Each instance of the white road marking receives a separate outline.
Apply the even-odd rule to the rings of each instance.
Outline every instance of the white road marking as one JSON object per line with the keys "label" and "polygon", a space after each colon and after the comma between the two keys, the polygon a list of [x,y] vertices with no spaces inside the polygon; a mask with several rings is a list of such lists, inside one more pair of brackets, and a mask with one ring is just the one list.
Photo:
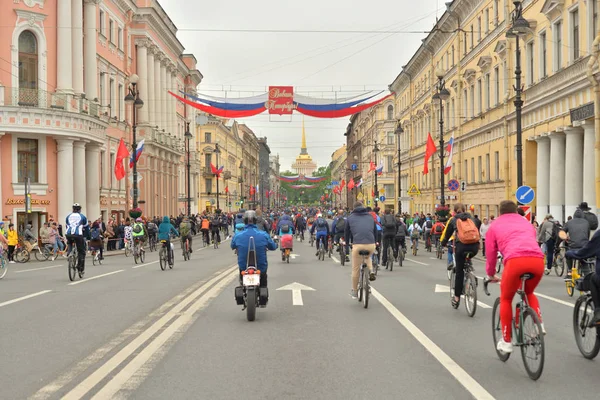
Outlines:
{"label": "white road marking", "polygon": [[339,264],[340,263],[340,259],[339,261],[336,257],[332,256],[331,259],[332,257],[333,261]]}
{"label": "white road marking", "polygon": [[195,300],[217,282],[229,275],[236,277],[238,268],[236,264],[213,278],[182,300],[144,331],[137,336],[116,354],[70,391],[63,399],[79,399],[83,397],[100,382],[109,375],[124,361],[128,358],[149,339],[153,336],[174,318],[179,317],[182,310]]}
{"label": "white road marking", "polygon": [[39,292],[24,296],[11,300],[0,303],[0,307],[3,307],[12,304],[35,297],[51,292],[53,291],[51,290],[45,290]]}
{"label": "white road marking", "polygon": [[437,345],[430,339],[415,325],[380,293],[372,287],[371,289],[373,295],[411,335],[445,368],[469,393],[477,400],[494,400],[493,396],[471,376],[452,359]]}
{"label": "white road marking", "polygon": [[14,273],[21,273],[33,271],[43,270],[55,268],[62,267],[65,265],[53,265],[55,266],[51,266],[45,267],[37,268],[22,270],[14,271]]}
{"label": "white road marking", "polygon": [[[233,271],[230,268],[223,279],[219,281],[203,295],[196,299],[190,307],[182,313],[163,331],[142,350],[100,390],[91,399],[101,400],[114,398],[115,394],[128,382],[130,378],[140,370],[167,342],[172,337],[176,334],[180,334],[186,331],[197,317],[195,314],[200,310],[207,306],[210,301],[221,293],[238,275],[237,270]],[[151,370],[144,370],[142,379],[149,374]]]}
{"label": "white road marking", "polygon": [[93,280],[108,276],[122,272],[124,272],[124,270],[116,270],[118,271],[114,271],[107,273],[99,275],[73,282],[72,282],[67,285],[75,285],[87,282]]}
{"label": "white road marking", "polygon": [[[449,286],[436,284],[434,291],[436,293],[450,293],[450,288]],[[492,307],[480,301],[477,301],[477,304],[483,308],[489,309],[493,308]],[[464,294],[460,297],[464,299]]]}
{"label": "white road marking", "polygon": [[132,269],[135,269],[155,264],[159,262],[159,260],[157,260],[155,261],[139,265],[133,266]]}
{"label": "white road marking", "polygon": [[413,259],[405,258],[405,260],[413,262],[419,264],[427,266],[429,266],[429,264],[428,264],[414,260]]}
{"label": "white road marking", "polygon": [[535,291],[536,296],[549,300],[553,301],[560,304],[573,308],[574,308],[574,304],[569,302],[565,301],[549,296],[536,292]]}
{"label": "white road marking", "polygon": [[278,291],[287,290],[292,292],[292,302],[294,306],[298,305],[299,306],[303,306],[303,300],[301,290],[310,291],[315,291],[315,289],[296,282],[292,282],[294,283],[275,289]]}
{"label": "white road marking", "polygon": [[428,257],[432,260],[438,260],[438,258],[432,257]]}

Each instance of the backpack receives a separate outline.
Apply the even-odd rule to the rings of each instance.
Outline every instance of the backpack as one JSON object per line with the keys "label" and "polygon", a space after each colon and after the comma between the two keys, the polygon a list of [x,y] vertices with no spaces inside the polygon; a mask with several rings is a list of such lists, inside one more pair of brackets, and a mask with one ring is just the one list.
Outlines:
{"label": "backpack", "polygon": [[560,230],[559,224],[555,222],[550,221],[552,224],[552,230],[550,238],[556,241],[558,239],[558,235]]}
{"label": "backpack", "polygon": [[287,224],[283,224],[281,227],[281,232],[284,233],[289,233],[290,231],[290,226]]}
{"label": "backpack", "polygon": [[474,222],[469,218],[464,220],[457,218],[456,221],[457,233],[457,237],[459,241],[463,244],[472,244],[480,242],[480,234]]}
{"label": "backpack", "polygon": [[96,228],[91,230],[91,240],[101,240],[100,229]]}
{"label": "backpack", "polygon": [[444,227],[440,224],[438,224],[435,229],[435,233],[440,234],[442,234],[444,229]]}
{"label": "backpack", "polygon": [[335,227],[336,232],[343,232],[345,229],[345,224],[346,222],[344,218],[342,217],[340,217],[337,221]]}
{"label": "backpack", "polygon": [[317,225],[319,228],[323,228],[326,227],[326,221],[322,218],[318,218],[317,221]]}
{"label": "backpack", "polygon": [[182,237],[183,237],[187,236],[190,232],[190,226],[189,222],[182,222],[180,225],[180,233]]}
{"label": "backpack", "polygon": [[201,229],[205,229],[208,230],[210,225],[210,221],[207,219],[202,219],[201,225]]}
{"label": "backpack", "polygon": [[133,227],[133,232],[138,234],[142,232],[143,230],[143,229],[140,223],[135,223]]}
{"label": "backpack", "polygon": [[396,222],[395,218],[391,215],[384,215],[383,220],[383,225],[386,229],[393,230],[396,228]]}
{"label": "backpack", "polygon": [[427,220],[426,223],[426,227],[427,229],[431,229],[433,225],[432,221],[431,220]]}
{"label": "backpack", "polygon": [[212,227],[213,229],[217,229],[219,227],[220,223],[220,221],[218,217],[215,217],[212,221],[212,225],[213,225]]}
{"label": "backpack", "polygon": [[148,225],[148,230],[152,232],[156,231],[157,227],[155,226],[157,225],[152,222],[149,222]]}

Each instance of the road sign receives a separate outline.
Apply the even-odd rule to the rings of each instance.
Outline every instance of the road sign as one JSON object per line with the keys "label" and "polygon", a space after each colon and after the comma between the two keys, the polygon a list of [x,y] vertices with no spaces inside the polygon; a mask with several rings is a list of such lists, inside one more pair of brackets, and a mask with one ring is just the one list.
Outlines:
{"label": "road sign", "polygon": [[352,171],[356,171],[358,167],[357,164],[351,164],[351,169]]}
{"label": "road sign", "polygon": [[460,183],[455,179],[451,179],[448,183],[448,189],[451,191],[457,191],[460,187]]}
{"label": "road sign", "polygon": [[240,202],[238,201],[236,201],[235,204],[236,206],[240,206]]}
{"label": "road sign", "polygon": [[523,185],[516,189],[516,195],[517,201],[521,203],[522,204],[527,204],[531,203],[534,199],[535,197],[535,193],[534,189],[528,186]]}
{"label": "road sign", "polygon": [[522,205],[518,207],[524,211],[525,215],[524,216],[530,223],[531,221],[531,206]]}
{"label": "road sign", "polygon": [[382,203],[383,202],[386,200],[386,197],[382,195],[382,196],[379,197],[379,199]]}
{"label": "road sign", "polygon": [[357,195],[357,200],[362,201],[364,198],[364,194],[363,196],[362,192]]}
{"label": "road sign", "polygon": [[371,206],[371,199],[367,199],[367,206]]}
{"label": "road sign", "polygon": [[279,291],[284,290],[292,291],[292,301],[293,305],[303,306],[302,290],[307,291],[315,291],[315,289],[296,282],[292,282],[294,283],[287,285],[275,290]]}
{"label": "road sign", "polygon": [[385,192],[385,188],[379,188],[379,193],[384,193]]}
{"label": "road sign", "polygon": [[465,192],[467,187],[467,182],[465,181],[461,181],[460,184],[460,190],[461,192]]}
{"label": "road sign", "polygon": [[421,195],[421,193],[419,189],[417,188],[416,184],[412,184],[408,191],[407,190],[407,194],[413,196],[417,195]]}
{"label": "road sign", "polygon": [[339,185],[339,181],[333,181],[332,180],[331,185],[336,186],[337,186]]}

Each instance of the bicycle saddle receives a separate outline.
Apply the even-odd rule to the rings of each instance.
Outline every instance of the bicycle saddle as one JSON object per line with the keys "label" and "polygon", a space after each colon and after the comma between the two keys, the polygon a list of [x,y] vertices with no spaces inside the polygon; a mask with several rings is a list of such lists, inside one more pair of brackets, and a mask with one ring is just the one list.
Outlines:
{"label": "bicycle saddle", "polygon": [[528,280],[533,278],[534,276],[533,274],[529,273],[524,273],[526,274],[522,274],[520,277],[521,280]]}
{"label": "bicycle saddle", "polygon": [[360,250],[359,253],[359,255],[363,256],[367,256],[369,255],[369,251],[367,250]]}
{"label": "bicycle saddle", "polygon": [[469,252],[465,253],[465,255],[466,259],[470,259],[473,258],[473,254],[474,253]]}

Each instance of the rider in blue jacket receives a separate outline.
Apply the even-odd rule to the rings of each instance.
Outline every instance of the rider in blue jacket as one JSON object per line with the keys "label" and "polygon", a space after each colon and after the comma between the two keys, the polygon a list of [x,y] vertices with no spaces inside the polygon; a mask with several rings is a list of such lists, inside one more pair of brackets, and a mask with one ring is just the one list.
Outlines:
{"label": "rider in blue jacket", "polygon": [[276,232],[280,232],[282,226],[285,225],[289,225],[292,229],[293,231],[294,223],[289,213],[291,212],[287,211],[286,211],[284,215],[280,218],[277,224],[277,228]]}
{"label": "rider in blue jacket", "polygon": [[248,259],[248,253],[250,249],[250,238],[253,237],[255,246],[257,267],[261,271],[260,287],[267,287],[267,271],[268,267],[267,254],[267,250],[273,251],[277,249],[277,245],[272,239],[269,234],[264,231],[259,230],[256,225],[257,220],[256,211],[250,210],[244,214],[244,220],[246,227],[243,231],[236,233],[231,242],[231,248],[238,251],[238,265],[240,272],[246,269]]}
{"label": "rider in blue jacket", "polygon": [[[323,244],[326,252],[328,250],[327,245],[327,236],[330,234],[329,225],[326,220],[322,216],[322,214],[318,214],[316,220],[312,226],[310,232],[313,235],[316,229],[316,243],[318,244],[321,238],[323,239]],[[318,255],[318,250],[317,251],[316,255]],[[317,244],[317,250],[318,246]]]}
{"label": "rider in blue jacket", "polygon": [[179,233],[171,223],[168,216],[164,216],[162,222],[159,226],[158,231],[158,240],[160,241],[165,240],[167,248],[169,251],[167,252],[168,256],[168,260],[169,264],[172,264],[172,255],[170,239],[171,233],[178,237]]}

